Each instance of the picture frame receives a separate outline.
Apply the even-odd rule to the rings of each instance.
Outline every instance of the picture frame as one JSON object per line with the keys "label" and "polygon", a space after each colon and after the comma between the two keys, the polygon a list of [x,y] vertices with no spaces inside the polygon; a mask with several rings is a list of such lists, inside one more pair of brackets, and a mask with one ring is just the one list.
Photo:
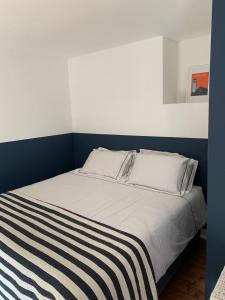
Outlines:
{"label": "picture frame", "polygon": [[189,68],[188,78],[187,93],[187,102],[192,103],[204,102],[208,102],[209,100],[209,92],[210,72],[210,66],[208,65],[201,65],[197,66],[193,66]]}

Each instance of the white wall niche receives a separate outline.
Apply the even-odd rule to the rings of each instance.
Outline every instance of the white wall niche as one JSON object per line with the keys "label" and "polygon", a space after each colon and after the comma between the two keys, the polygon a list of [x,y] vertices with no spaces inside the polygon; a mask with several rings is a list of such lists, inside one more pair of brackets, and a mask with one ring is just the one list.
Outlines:
{"label": "white wall niche", "polygon": [[[190,88],[190,77],[189,75],[192,69],[201,70],[205,66],[210,66],[211,35],[205,35],[192,39],[188,39],[180,41],[175,41],[164,38],[163,57],[164,79],[164,93],[163,104],[170,104],[183,103],[192,104],[192,101],[189,101],[188,96],[188,92]],[[198,100],[197,97],[194,102],[202,103],[201,96]]]}

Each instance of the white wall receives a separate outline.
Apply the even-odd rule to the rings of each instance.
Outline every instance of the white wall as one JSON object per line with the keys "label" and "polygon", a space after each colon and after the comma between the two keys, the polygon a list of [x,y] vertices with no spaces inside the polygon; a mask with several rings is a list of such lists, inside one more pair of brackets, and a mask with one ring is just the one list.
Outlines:
{"label": "white wall", "polygon": [[163,103],[172,103],[176,102],[177,96],[178,71],[178,42],[170,39],[164,38],[163,41],[163,92],[164,94],[163,99]]}
{"label": "white wall", "polygon": [[73,131],[78,132],[101,133],[160,136],[196,137],[205,138],[208,136],[208,103],[178,104],[163,104],[163,38],[159,37],[152,39],[143,41],[82,56],[70,59],[68,62],[73,124]]}
{"label": "white wall", "polygon": [[46,53],[24,51],[20,49],[1,49],[0,54],[0,142],[2,142],[44,136],[71,132],[71,115],[69,99],[68,77],[66,60],[60,57],[56,57]]}
{"label": "white wall", "polygon": [[209,65],[210,63],[211,36],[207,35],[192,39],[184,40],[178,43],[178,91],[177,98],[178,102],[186,102],[186,97],[188,81],[189,68],[192,66],[205,65]]}

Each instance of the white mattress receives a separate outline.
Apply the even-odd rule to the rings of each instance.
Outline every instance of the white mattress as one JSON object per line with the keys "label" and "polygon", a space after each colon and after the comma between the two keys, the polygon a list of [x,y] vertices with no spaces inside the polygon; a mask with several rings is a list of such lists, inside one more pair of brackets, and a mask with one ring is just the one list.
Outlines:
{"label": "white mattress", "polygon": [[206,223],[206,207],[201,188],[195,187],[184,197],[175,196],[159,192],[136,187],[123,183],[119,183],[113,180],[105,180],[93,176],[83,175],[76,172],[70,172],[51,179],[16,190],[18,193],[57,205],[87,217],[135,235],[144,242],[150,254],[157,281],[165,274],[168,268],[175,260],[201,227]]}

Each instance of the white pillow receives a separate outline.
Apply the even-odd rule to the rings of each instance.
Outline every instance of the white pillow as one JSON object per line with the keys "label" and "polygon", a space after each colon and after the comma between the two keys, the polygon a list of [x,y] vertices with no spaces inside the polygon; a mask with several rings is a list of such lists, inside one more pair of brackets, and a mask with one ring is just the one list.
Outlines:
{"label": "white pillow", "polygon": [[116,180],[119,175],[124,162],[129,154],[127,152],[113,151],[103,151],[98,149],[94,149],[90,154],[83,167],[80,171],[82,173],[89,174],[93,174],[110,177]]}
{"label": "white pillow", "polygon": [[[189,159],[187,168],[185,173],[183,182],[181,190],[182,193],[186,193],[191,191],[196,173],[198,165],[198,161],[197,161],[193,159]],[[140,149],[140,153],[145,154],[155,154],[160,155],[175,156],[179,156],[184,158],[186,157],[177,153],[168,152],[160,151],[145,149]]]}
{"label": "white pillow", "polygon": [[186,193],[190,192],[192,189],[198,165],[198,161],[197,161],[193,159],[189,159],[187,170],[185,174],[182,190]]}
{"label": "white pillow", "polygon": [[139,185],[166,192],[177,195],[182,195],[185,193],[182,189],[183,182],[186,170],[188,165],[189,159],[178,155],[159,155],[155,153],[153,154],[145,154],[139,153],[136,157],[133,168],[129,177],[128,182],[129,184]]}
{"label": "white pillow", "polygon": [[176,156],[180,156],[180,154],[176,153],[169,152],[163,151],[154,150],[146,149],[140,149],[140,153],[145,154],[154,154],[161,155]]}
{"label": "white pillow", "polygon": [[127,151],[121,150],[110,150],[106,148],[100,147],[99,146],[98,150],[106,151],[119,152],[117,151],[127,154],[127,156],[125,160],[124,161],[118,176],[117,178],[118,180],[123,179],[125,180],[129,173],[130,169],[132,166],[133,165],[136,153],[136,151],[134,150]]}

